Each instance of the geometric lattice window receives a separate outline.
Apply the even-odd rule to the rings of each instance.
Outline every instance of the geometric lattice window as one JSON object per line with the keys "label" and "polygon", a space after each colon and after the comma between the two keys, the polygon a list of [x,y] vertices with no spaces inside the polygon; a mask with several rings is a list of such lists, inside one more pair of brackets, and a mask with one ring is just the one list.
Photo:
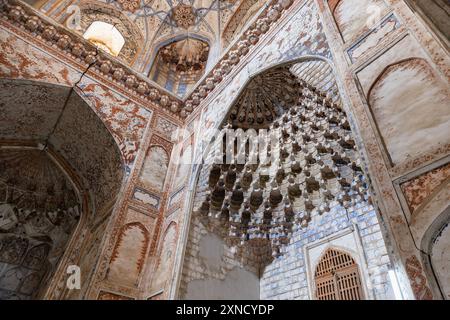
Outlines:
{"label": "geometric lattice window", "polygon": [[353,258],[344,252],[329,248],[323,256],[315,270],[316,296],[316,300],[364,300],[358,266]]}

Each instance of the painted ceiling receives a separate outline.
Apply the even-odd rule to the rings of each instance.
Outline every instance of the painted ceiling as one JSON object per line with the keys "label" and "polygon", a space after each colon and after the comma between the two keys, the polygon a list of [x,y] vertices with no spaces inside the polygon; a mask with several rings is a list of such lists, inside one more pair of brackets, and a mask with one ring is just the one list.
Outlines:
{"label": "painted ceiling", "polygon": [[238,7],[241,1],[235,0],[106,0],[105,2],[124,12],[139,26],[147,41],[154,42],[169,35],[189,32],[205,34],[212,36],[213,41],[225,26],[225,23]]}

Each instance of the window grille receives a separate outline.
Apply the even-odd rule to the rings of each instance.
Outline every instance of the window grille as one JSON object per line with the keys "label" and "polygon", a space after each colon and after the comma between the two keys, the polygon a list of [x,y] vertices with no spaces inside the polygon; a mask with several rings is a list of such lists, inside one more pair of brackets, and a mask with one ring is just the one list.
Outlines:
{"label": "window grille", "polygon": [[362,291],[361,278],[360,278],[358,266],[353,258],[344,252],[333,249],[329,249],[324,255],[317,266],[315,271],[316,293],[316,299],[321,300],[360,300],[364,299]]}

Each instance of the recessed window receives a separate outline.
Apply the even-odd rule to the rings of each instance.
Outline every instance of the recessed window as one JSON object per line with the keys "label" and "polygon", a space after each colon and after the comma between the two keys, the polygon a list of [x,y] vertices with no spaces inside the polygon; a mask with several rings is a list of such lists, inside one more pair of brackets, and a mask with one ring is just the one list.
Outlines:
{"label": "recessed window", "polygon": [[316,299],[321,300],[360,300],[364,299],[363,297],[361,281],[358,266],[353,258],[349,255],[339,250],[329,249],[323,256],[316,268],[315,272],[316,292]]}
{"label": "recessed window", "polygon": [[91,42],[96,46],[114,56],[118,56],[121,50],[125,43],[125,40],[120,32],[111,24],[100,21],[94,21],[88,28],[84,34],[83,37]]}

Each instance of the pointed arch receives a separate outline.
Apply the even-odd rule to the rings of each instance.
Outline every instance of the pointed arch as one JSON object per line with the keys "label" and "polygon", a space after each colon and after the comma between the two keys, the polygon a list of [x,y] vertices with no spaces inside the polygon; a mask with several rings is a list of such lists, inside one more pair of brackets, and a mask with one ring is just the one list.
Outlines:
{"label": "pointed arch", "polygon": [[173,262],[175,261],[175,257],[178,239],[178,225],[175,221],[171,221],[165,230],[161,239],[157,253],[158,258],[155,264],[155,272],[152,277],[151,284],[152,291],[155,292],[159,290],[164,290],[168,280],[173,271],[174,270],[166,266],[170,266],[173,268]]}
{"label": "pointed arch", "polygon": [[[132,65],[140,53],[144,45],[144,37],[140,29],[126,14],[109,4],[94,0],[82,0],[79,4],[81,12],[81,33],[83,34],[90,25],[95,21],[100,21],[114,25],[125,39],[125,43],[118,57],[120,59],[126,62],[127,64]],[[66,14],[61,18],[65,21],[68,18]]]}
{"label": "pointed arch", "polygon": [[315,291],[316,299],[321,300],[360,300],[364,299],[362,282],[358,265],[353,257],[345,251],[334,248],[330,248],[323,253],[314,271]]}
{"label": "pointed arch", "polygon": [[329,6],[338,29],[345,43],[348,42],[354,41],[357,37],[362,35],[366,31],[367,31],[382,17],[382,13],[386,6],[383,0],[341,0],[337,1],[331,0],[329,2]]}
{"label": "pointed arch", "polygon": [[111,257],[110,264],[107,277],[117,282],[125,285],[129,285],[137,287],[140,279],[149,245],[150,237],[148,231],[142,223],[138,222],[134,222],[126,224],[122,227],[120,232]]}
{"label": "pointed arch", "polygon": [[421,58],[412,57],[387,65],[371,86],[367,98],[371,112],[393,165],[397,165],[402,162],[417,157],[427,151],[431,151],[435,148],[441,147],[443,143],[450,142],[446,130],[450,124],[450,113],[448,107],[450,103],[450,92],[447,86],[435,73],[433,69],[427,61]]}
{"label": "pointed arch", "polygon": [[165,186],[167,177],[167,173],[169,165],[170,155],[164,147],[160,145],[151,145],[148,150],[139,176],[139,181],[145,188],[156,191],[161,192],[163,191]]}

